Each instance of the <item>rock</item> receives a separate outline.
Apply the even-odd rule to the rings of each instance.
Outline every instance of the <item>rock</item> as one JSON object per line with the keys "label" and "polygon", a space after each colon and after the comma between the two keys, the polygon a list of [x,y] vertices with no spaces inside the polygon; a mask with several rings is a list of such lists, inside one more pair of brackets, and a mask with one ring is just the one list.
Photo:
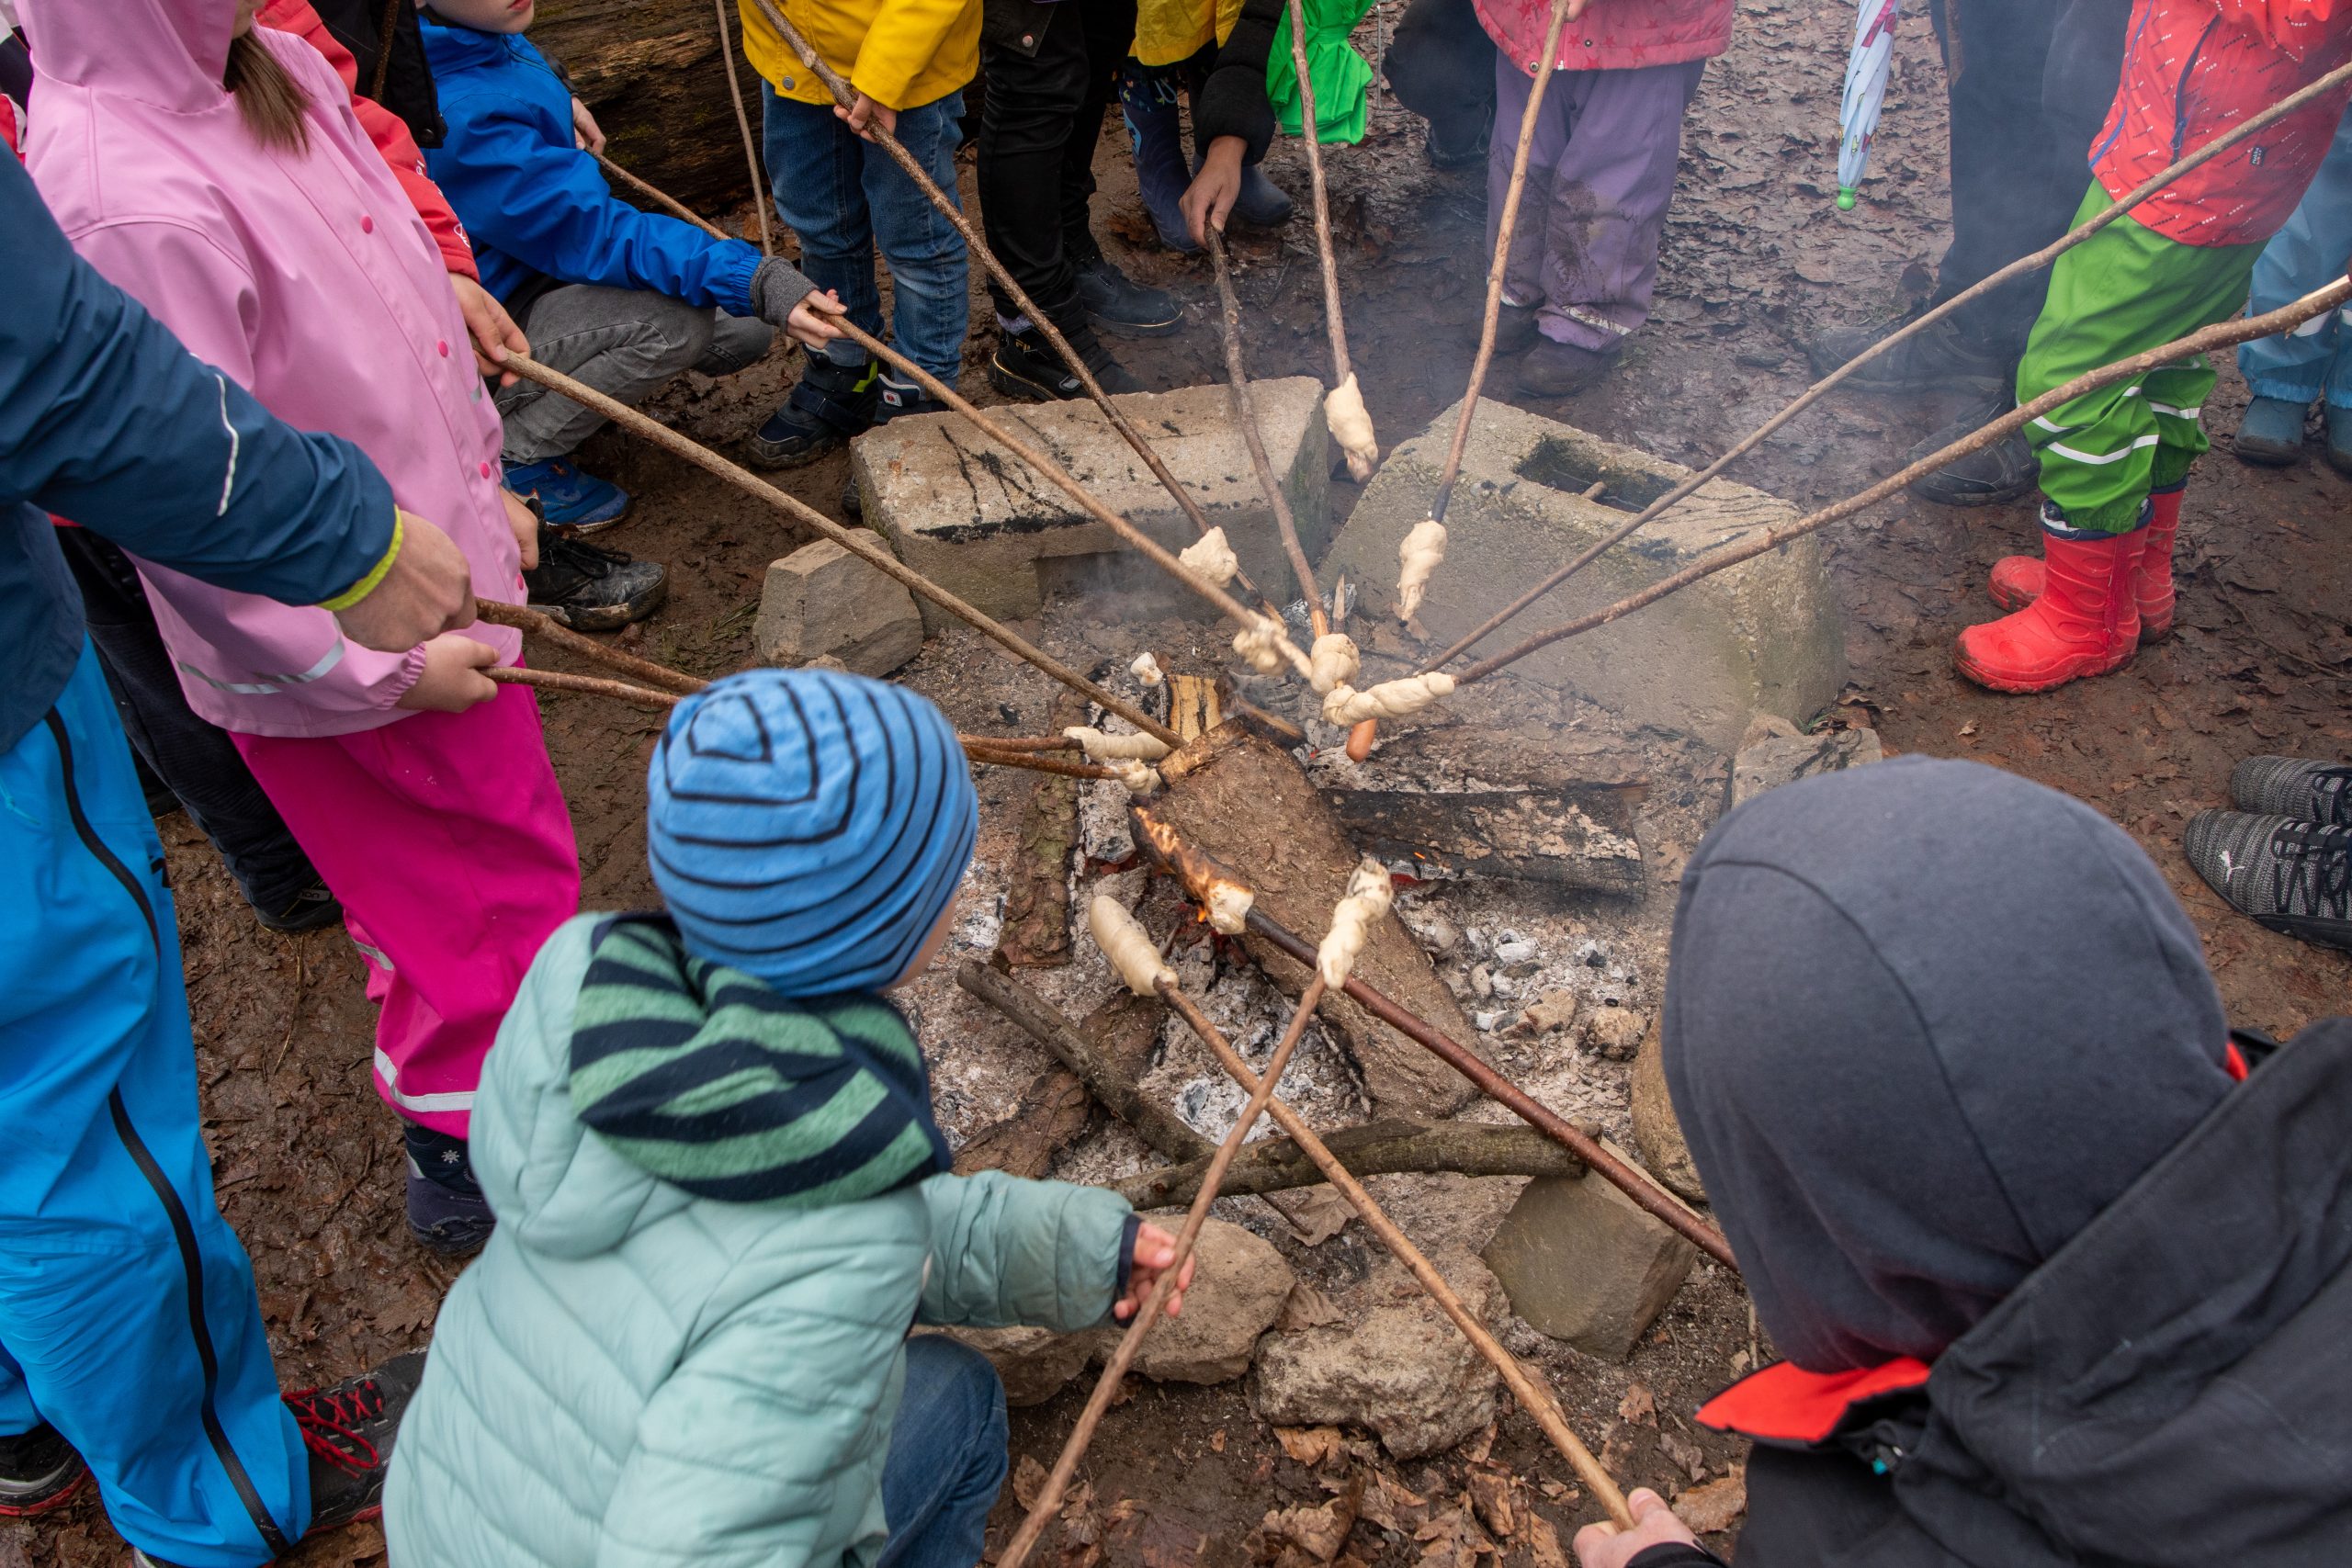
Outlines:
{"label": "rock", "polygon": [[836,543],[820,539],[769,565],[754,631],[754,649],[763,663],[799,666],[828,658],[854,672],[880,678],[897,670],[920,652],[923,637],[922,622],[910,590]]}
{"label": "rock", "polygon": [[1806,777],[1882,761],[1883,750],[1875,730],[1868,728],[1839,729],[1809,736],[1795,731],[1794,727],[1768,716],[1759,716],[1736,755],[1731,774],[1731,805],[1736,807],[1772,788]]}
{"label": "rock", "polygon": [[[1364,1281],[1349,1295],[1350,1322],[1271,1337],[1260,1352],[1257,1402],[1261,1417],[1280,1426],[1345,1424],[1370,1427],[1396,1458],[1408,1461],[1445,1450],[1482,1430],[1495,1418],[1499,1377],[1419,1288],[1401,1264],[1384,1254],[1375,1259]],[[1466,1250],[1441,1247],[1431,1260],[1473,1313],[1491,1324],[1503,1298],[1493,1274]]]}
{"label": "rock", "polygon": [[[1155,1381],[1209,1384],[1229,1381],[1247,1371],[1259,1340],[1282,1314],[1295,1281],[1295,1272],[1272,1245],[1238,1225],[1210,1218],[1195,1243],[1196,1274],[1179,1317],[1159,1321],[1144,1339],[1134,1370]],[[1108,1360],[1124,1329],[1107,1326],[1081,1337],[1097,1360]]]}
{"label": "rock", "polygon": [[1647,1027],[1647,1021],[1640,1011],[1617,1005],[1603,1005],[1594,1010],[1588,1021],[1585,1033],[1585,1044],[1605,1059],[1624,1060],[1634,1057]]}
{"label": "rock", "polygon": [[1634,1063],[1630,1077],[1631,1117],[1634,1144],[1645,1168],[1677,1195],[1692,1203],[1706,1203],[1706,1194],[1672,1108],[1660,1047],[1660,1021],[1654,1020]]}
{"label": "rock", "polygon": [[[1512,673],[1579,693],[1632,722],[1687,732],[1728,754],[1758,709],[1809,716],[1834,702],[1846,675],[1844,626],[1819,537],[1804,536],[1693,585],[1617,624],[1561,642],[1512,665]],[[1468,631],[1522,592],[1532,576],[1574,556],[1690,474],[1690,469],[1497,401],[1480,406],[1449,511],[1450,554],[1430,582],[1419,619],[1440,646]],[[1719,547],[1736,545],[1796,516],[1782,500],[1717,479],[1548,597],[1540,615],[1477,645],[1481,654],[1645,588]],[[1459,408],[1398,446],[1365,490],[1320,570],[1360,585],[1366,615],[1392,615],[1399,541],[1428,512]],[[1593,501],[1579,494],[1597,479],[1608,487]]]}
{"label": "rock", "polygon": [[1008,1405],[1021,1407],[1046,1403],[1085,1369],[1091,1354],[1091,1335],[1061,1335],[1041,1327],[1020,1326],[992,1329],[957,1327],[944,1332],[988,1357],[1004,1384]]}
{"label": "rock", "polygon": [[1539,951],[1534,943],[1515,936],[1508,936],[1496,944],[1493,956],[1496,963],[1508,968],[1532,964],[1537,958]]}
{"label": "rock", "polygon": [[[1001,620],[1030,617],[1057,594],[1111,590],[1123,593],[1119,615],[1135,620],[1171,607],[1190,615],[1214,613],[1047,481],[956,413],[899,418],[856,439],[851,460],[865,511],[908,565]],[[1221,382],[1167,392],[1123,394],[1114,400],[1237,551],[1244,570],[1262,591],[1282,600],[1297,592],[1226,388]],[[1157,479],[1089,400],[1035,407],[1001,406],[988,412],[1012,434],[1057,461],[1109,508],[1173,551],[1194,543],[1198,532]],[[1251,395],[1272,466],[1283,483],[1306,551],[1315,558],[1328,537],[1329,442],[1318,380],[1298,377],[1252,382]],[[944,614],[925,604],[926,623],[937,628]]]}
{"label": "rock", "polygon": [[1508,1295],[1511,1308],[1533,1328],[1589,1354],[1623,1360],[1679,1290],[1698,1253],[1695,1247],[1636,1206],[1612,1185],[1600,1179],[1542,1177],[1530,1181],[1484,1251],[1484,1258]]}
{"label": "rock", "polygon": [[1518,1031],[1529,1036],[1539,1036],[1568,1028],[1575,1022],[1580,1002],[1575,992],[1563,989],[1545,990],[1536,1001],[1523,1011],[1516,1026]]}

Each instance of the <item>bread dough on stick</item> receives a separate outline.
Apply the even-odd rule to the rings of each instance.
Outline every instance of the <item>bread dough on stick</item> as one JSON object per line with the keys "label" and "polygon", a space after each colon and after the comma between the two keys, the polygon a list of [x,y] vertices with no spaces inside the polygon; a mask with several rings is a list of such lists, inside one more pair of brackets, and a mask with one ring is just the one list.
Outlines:
{"label": "bread dough on stick", "polygon": [[1214,527],[1179,553],[1178,560],[1191,571],[1216,586],[1223,587],[1239,572],[1239,563],[1220,525]]}
{"label": "bread dough on stick", "polygon": [[1316,638],[1310,651],[1310,682],[1317,694],[1327,694],[1338,687],[1349,684],[1359,671],[1361,660],[1359,649],[1351,638],[1341,633],[1330,632]]}
{"label": "bread dough on stick", "polygon": [[1326,395],[1325,409],[1328,427],[1343,451],[1351,474],[1360,483],[1369,479],[1378,465],[1378,449],[1373,423],[1365,406],[1356,375],[1352,371]]}
{"label": "bread dough on stick", "polygon": [[1368,719],[1398,718],[1413,714],[1454,692],[1456,680],[1444,672],[1431,672],[1383,682],[1360,691],[1342,684],[1324,696],[1323,716],[1327,723],[1349,728]]}
{"label": "bread dough on stick", "polygon": [[1446,525],[1433,519],[1426,519],[1415,525],[1399,545],[1400,570],[1396,611],[1398,620],[1409,620],[1416,615],[1423,598],[1426,586],[1445,556],[1448,536]]}
{"label": "bread dough on stick", "polygon": [[1335,907],[1329,930],[1317,949],[1317,970],[1328,990],[1342,990],[1355,961],[1367,941],[1372,924],[1390,908],[1394,886],[1385,866],[1376,860],[1366,856],[1351,874],[1345,895]]}
{"label": "bread dough on stick", "polygon": [[1110,762],[1131,760],[1153,762],[1168,755],[1170,750],[1168,744],[1152,736],[1142,734],[1110,735],[1094,727],[1071,726],[1063,729],[1064,738],[1078,742],[1089,761]]}
{"label": "bread dough on stick", "polygon": [[1112,897],[1098,893],[1091,901],[1089,911],[1089,930],[1124,983],[1138,996],[1155,995],[1159,979],[1175,980],[1174,972],[1163,962],[1157,948],[1132,913]]}

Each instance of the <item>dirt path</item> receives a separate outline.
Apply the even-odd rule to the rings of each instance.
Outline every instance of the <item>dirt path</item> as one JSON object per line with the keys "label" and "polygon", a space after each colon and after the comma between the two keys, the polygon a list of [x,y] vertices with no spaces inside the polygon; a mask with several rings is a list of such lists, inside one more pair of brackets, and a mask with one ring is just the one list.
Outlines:
{"label": "dirt path", "polygon": [[[1991,561],[2031,540],[2030,503],[1964,513],[1905,501],[1827,536],[1849,619],[1850,702],[1868,710],[1890,749],[1981,758],[2078,795],[2109,813],[2148,848],[2195,917],[2234,1019],[2283,1034],[2352,998],[2352,960],[2277,937],[2231,915],[2185,865],[2177,840],[2187,816],[2224,800],[2232,762],[2257,750],[2352,756],[2352,552],[2344,547],[2347,483],[2316,462],[2278,474],[2238,465],[2220,434],[2186,507],[2182,634],[2120,673],[2037,700],[1991,697],[1951,674],[1947,646],[1959,626],[1994,614],[1981,589]],[[1813,329],[1890,308],[1928,278],[1943,219],[1941,75],[1924,23],[1905,33],[1862,205],[1842,215],[1829,202],[1846,22],[1836,8],[1744,0],[1734,51],[1710,69],[1688,129],[1655,321],[1603,388],[1538,411],[1687,463],[1706,461],[1806,383],[1801,341]],[[327,1381],[424,1340],[452,1270],[425,1260],[402,1233],[399,1142],[368,1080],[370,1024],[356,958],[338,932],[289,941],[258,931],[203,840],[178,817],[162,823],[178,895],[205,1105],[223,1209],[253,1250],[266,1314],[288,1382]],[[1460,396],[1479,300],[1484,173],[1432,174],[1419,152],[1419,124],[1384,101],[1366,143],[1331,158],[1353,344],[1377,424],[1392,443]],[[1270,1506],[1325,1500],[1327,1477],[1282,1453],[1236,1384],[1204,1390],[1146,1386],[1107,1420],[1090,1463],[1094,1544],[1049,1537],[1066,1566],[1241,1562],[1245,1534]],[[670,562],[673,597],[659,619],[629,635],[643,652],[709,674],[743,665],[764,563],[801,541],[774,517],[674,461],[606,434],[585,457],[639,495],[638,519],[610,542]],[[1513,1348],[1539,1359],[1628,1483],[1688,1483],[1691,1465],[1718,1476],[1738,1447],[1695,1435],[1678,1416],[1731,1377],[1751,1343],[1744,1297],[1724,1279],[1688,1287],[1630,1366],[1603,1366],[1519,1329]],[[640,777],[656,716],[566,696],[546,705],[548,740],[575,813],[590,907],[645,905]],[[1733,473],[1804,506],[1833,499],[1885,472],[1951,409],[1846,397],[1811,414]],[[1206,267],[1152,249],[1116,131],[1103,140],[1098,227],[1124,264],[1195,307],[1182,336],[1122,351],[1146,382],[1167,387],[1220,378]],[[1324,355],[1311,239],[1302,217],[1283,237],[1245,236],[1237,246],[1254,375],[1321,374]],[[1515,1416],[1480,1465],[1464,1451],[1385,1472],[1427,1502],[1428,1540],[1358,1529],[1350,1549],[1371,1562],[1454,1562],[1462,1547],[1449,1513],[1471,1476],[1512,1468],[1538,1483],[1563,1471]],[[1052,696],[1044,680],[963,637],[936,640],[904,675],[971,728],[1039,729]],[[941,1059],[942,1118],[962,1137],[981,1115],[972,1086],[1035,1072],[1043,1060],[1023,1040],[934,985],[917,994]],[[786,374],[781,355],[733,380],[673,390],[663,411],[689,434],[721,446],[741,439],[779,397]],[[0,1526],[0,1567],[119,1564],[127,1554],[89,1499],[36,1524]],[[1059,653],[1131,651],[1130,630],[1090,621],[1081,605],[1053,614],[1035,633]],[[1050,1460],[1080,1393],[1015,1416],[1015,1454]],[[999,772],[983,778],[984,861],[1001,852],[1026,783]],[[361,1527],[296,1553],[307,1567],[381,1561],[380,1536]],[[793,492],[837,515],[844,458],[786,477]],[[1354,1231],[1294,1258],[1312,1277],[1363,1267]],[[2233,430],[2245,393],[2227,370],[2208,424]],[[1590,1505],[1538,1492],[1537,1506],[1566,1533]],[[1304,167],[1285,146],[1272,171],[1304,200]],[[966,388],[982,401],[984,338],[974,338]],[[1516,1562],[1535,1550],[1525,1524],[1503,1549]],[[1640,919],[1662,931],[1656,888]]]}

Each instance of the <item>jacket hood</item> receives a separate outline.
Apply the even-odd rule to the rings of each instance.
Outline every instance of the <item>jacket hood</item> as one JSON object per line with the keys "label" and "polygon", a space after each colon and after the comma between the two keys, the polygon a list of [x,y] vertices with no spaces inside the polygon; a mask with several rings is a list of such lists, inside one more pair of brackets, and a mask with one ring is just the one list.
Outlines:
{"label": "jacket hood", "polygon": [[40,76],[142,101],[177,112],[193,113],[218,106],[228,97],[222,83],[237,7],[236,0],[21,0],[22,20]]}
{"label": "jacket hood", "polygon": [[1788,1359],[1815,1372],[1867,1367],[1905,1356],[1934,1362],[2199,1123],[2230,1090],[2223,1012],[2191,926],[2154,867],[2126,834],[2081,802],[1981,764],[1915,757],[1791,784],[1736,810],[1704,840],[1685,872],[1675,923],[1663,1032],[1663,1061],[1677,1112],[1766,1327]]}
{"label": "jacket hood", "polygon": [[525,51],[514,46],[526,42],[515,35],[496,34],[454,25],[429,16],[420,17],[420,32],[429,65],[436,74],[466,66],[498,62]]}

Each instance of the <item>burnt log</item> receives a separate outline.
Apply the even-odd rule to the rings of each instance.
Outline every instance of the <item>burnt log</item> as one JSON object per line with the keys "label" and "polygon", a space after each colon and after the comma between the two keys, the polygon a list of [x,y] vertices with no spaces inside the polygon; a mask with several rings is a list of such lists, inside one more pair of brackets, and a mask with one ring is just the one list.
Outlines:
{"label": "burnt log", "polygon": [[[1433,1123],[1393,1119],[1321,1134],[1327,1147],[1351,1173],[1359,1177],[1404,1172],[1450,1172],[1476,1176],[1584,1176],[1586,1163],[1533,1128],[1460,1122]],[[1218,1190],[1223,1195],[1265,1194],[1323,1183],[1327,1179],[1291,1138],[1273,1137],[1249,1144],[1231,1163]],[[1210,1161],[1202,1158],[1138,1174],[1116,1184],[1116,1190],[1138,1210],[1189,1204]]]}

